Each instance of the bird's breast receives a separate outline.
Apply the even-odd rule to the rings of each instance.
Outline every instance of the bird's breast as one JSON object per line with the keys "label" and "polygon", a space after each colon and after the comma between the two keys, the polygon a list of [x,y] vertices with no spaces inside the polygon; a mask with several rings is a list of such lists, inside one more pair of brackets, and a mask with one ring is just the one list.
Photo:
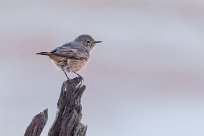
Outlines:
{"label": "bird's breast", "polygon": [[76,72],[81,70],[86,66],[87,62],[88,61],[84,59],[82,60],[68,59],[67,62],[68,68],[70,73],[71,72]]}
{"label": "bird's breast", "polygon": [[64,57],[60,57],[54,56],[55,57],[50,57],[54,63],[55,64],[61,69],[67,72],[76,72],[82,70],[86,65],[89,59],[79,59],[81,60],[73,59],[68,59]]}

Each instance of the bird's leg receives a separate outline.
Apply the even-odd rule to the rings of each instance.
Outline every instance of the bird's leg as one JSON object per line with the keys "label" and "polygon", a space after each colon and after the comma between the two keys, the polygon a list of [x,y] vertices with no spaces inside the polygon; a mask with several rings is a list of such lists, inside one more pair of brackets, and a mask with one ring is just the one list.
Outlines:
{"label": "bird's leg", "polygon": [[72,73],[76,73],[74,74],[78,75],[79,78],[83,80],[84,80],[83,77],[79,74],[75,72]]}
{"label": "bird's leg", "polygon": [[69,81],[70,79],[64,69],[64,66],[67,65],[63,63],[67,63],[67,59],[65,57],[62,62],[61,60],[62,66],[61,64],[61,68],[62,70],[66,76]]}
{"label": "bird's leg", "polygon": [[68,77],[66,72],[62,69],[62,70],[66,76],[69,81],[71,79]]}

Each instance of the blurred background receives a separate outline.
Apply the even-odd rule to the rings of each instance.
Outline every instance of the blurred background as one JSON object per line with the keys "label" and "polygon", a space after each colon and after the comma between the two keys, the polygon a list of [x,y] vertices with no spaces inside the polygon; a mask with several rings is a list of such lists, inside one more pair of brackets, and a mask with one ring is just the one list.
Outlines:
{"label": "blurred background", "polygon": [[[88,125],[87,136],[204,136],[204,130],[204,53],[204,0],[105,0],[101,1],[91,0],[77,0],[73,1],[65,0],[37,0],[33,1],[23,0],[0,0],[0,46],[1,50],[0,57],[1,66],[0,75],[0,105],[1,109],[0,116],[0,135],[5,136],[22,136],[34,115],[47,108],[49,109],[49,119],[42,135],[46,136],[47,132],[54,120],[57,109],[56,105],[62,83],[66,79],[65,75],[54,68],[47,57],[39,56],[35,55],[36,52],[44,51],[48,51],[67,42],[71,41],[81,34],[90,34],[97,40],[101,40],[104,42],[98,45],[92,53],[91,60],[86,69],[80,73],[85,79],[85,83],[87,87],[82,99],[83,109],[83,117],[82,122]],[[70,74],[71,77],[75,76]]]}

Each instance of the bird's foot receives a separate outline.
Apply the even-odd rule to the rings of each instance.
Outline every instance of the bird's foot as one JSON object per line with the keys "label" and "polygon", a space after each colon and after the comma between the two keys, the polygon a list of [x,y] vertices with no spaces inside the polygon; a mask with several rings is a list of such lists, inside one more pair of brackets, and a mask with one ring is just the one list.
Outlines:
{"label": "bird's foot", "polygon": [[84,79],[81,75],[79,76],[78,77],[78,78],[81,82],[85,80]]}
{"label": "bird's foot", "polygon": [[82,81],[80,82],[84,81],[84,78],[79,74],[75,72],[74,73],[78,76],[78,80]]}

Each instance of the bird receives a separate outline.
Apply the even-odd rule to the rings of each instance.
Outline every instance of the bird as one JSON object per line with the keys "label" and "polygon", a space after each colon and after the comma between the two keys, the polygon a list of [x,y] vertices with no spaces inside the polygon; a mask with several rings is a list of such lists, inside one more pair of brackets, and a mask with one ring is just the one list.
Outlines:
{"label": "bird", "polygon": [[80,35],[75,39],[71,42],[66,43],[61,46],[56,48],[53,50],[49,52],[40,52],[35,54],[40,55],[44,55],[49,57],[55,65],[63,71],[67,78],[68,80],[69,78],[67,74],[68,73],[74,73],[83,79],[81,75],[77,73],[80,71],[85,68],[90,58],[90,54],[93,49],[97,43],[101,43],[103,41],[97,41],[92,38],[93,37],[87,34],[84,34]]}

